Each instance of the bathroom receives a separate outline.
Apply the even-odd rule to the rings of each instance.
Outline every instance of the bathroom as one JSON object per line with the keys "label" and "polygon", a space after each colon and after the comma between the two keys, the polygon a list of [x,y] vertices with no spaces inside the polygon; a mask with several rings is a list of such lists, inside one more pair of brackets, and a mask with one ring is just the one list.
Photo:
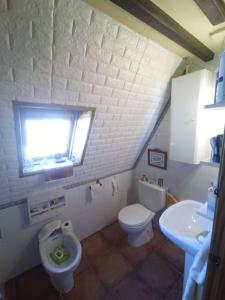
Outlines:
{"label": "bathroom", "polygon": [[[203,299],[223,299],[217,285],[218,296],[213,298],[213,278],[219,277],[221,270],[208,263],[208,272],[202,283],[190,282],[194,262],[212,228],[214,214],[216,218],[215,226],[223,224],[218,213],[223,207],[216,196],[217,186],[223,186],[222,138],[224,127],[223,91],[224,85],[225,17],[213,0],[209,11],[199,0],[144,1],[100,0],[0,0],[0,206],[0,300],[78,300],[171,299]],[[197,221],[202,220],[203,227],[195,234],[198,238],[193,247],[188,248],[174,237],[174,228],[180,229],[194,225],[188,223],[188,216]],[[216,266],[219,253],[217,248],[223,232],[213,230],[213,256]],[[54,246],[47,256],[48,243],[53,236]],[[198,292],[198,298],[190,295],[190,286]],[[169,212],[172,216],[174,227],[168,226]],[[57,238],[64,236],[72,238],[57,243]],[[62,269],[69,261],[67,277]],[[209,15],[212,10],[219,10],[220,14]],[[50,272],[50,259],[55,268]],[[63,261],[55,254],[63,253]]]}

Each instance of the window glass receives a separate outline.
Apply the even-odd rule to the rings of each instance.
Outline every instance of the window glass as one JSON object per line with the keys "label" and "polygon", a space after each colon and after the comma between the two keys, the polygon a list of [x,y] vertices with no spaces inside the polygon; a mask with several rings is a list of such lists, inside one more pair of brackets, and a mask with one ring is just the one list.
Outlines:
{"label": "window glass", "polygon": [[91,112],[89,112],[81,115],[77,122],[73,146],[73,151],[72,151],[74,163],[80,163],[81,159],[82,161],[82,156],[86,142],[90,124],[91,120]]}
{"label": "window glass", "polygon": [[26,142],[25,149],[25,159],[27,160],[32,159],[36,159],[46,157],[50,157],[59,154],[66,155],[69,141],[69,137],[71,125],[71,121],[64,119],[44,119],[42,120],[25,120],[25,138]]}
{"label": "window glass", "polygon": [[21,176],[28,175],[35,173],[39,173],[47,169],[56,168],[73,164],[79,165],[83,162],[86,145],[91,123],[95,109],[91,108],[69,107],[65,106],[37,105],[26,103],[21,103],[14,100],[14,110],[15,114],[17,139],[19,158],[20,174]]}

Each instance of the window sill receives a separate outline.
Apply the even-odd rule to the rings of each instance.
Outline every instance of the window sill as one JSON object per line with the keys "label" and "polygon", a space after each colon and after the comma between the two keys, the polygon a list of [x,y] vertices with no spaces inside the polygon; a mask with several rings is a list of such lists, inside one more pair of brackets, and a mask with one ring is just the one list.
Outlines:
{"label": "window sill", "polygon": [[41,163],[37,165],[33,165],[29,166],[23,168],[23,176],[27,176],[32,175],[43,173],[47,171],[73,166],[74,165],[72,161],[70,160],[66,160],[66,161],[61,163],[57,163],[53,160],[48,160],[48,162],[47,164]]}

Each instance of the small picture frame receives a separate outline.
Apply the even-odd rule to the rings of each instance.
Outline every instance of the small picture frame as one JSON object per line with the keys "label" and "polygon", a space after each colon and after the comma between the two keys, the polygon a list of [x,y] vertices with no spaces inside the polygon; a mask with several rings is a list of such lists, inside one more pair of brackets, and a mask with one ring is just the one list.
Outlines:
{"label": "small picture frame", "polygon": [[167,152],[162,151],[159,149],[148,149],[148,165],[151,166],[163,169],[167,169]]}

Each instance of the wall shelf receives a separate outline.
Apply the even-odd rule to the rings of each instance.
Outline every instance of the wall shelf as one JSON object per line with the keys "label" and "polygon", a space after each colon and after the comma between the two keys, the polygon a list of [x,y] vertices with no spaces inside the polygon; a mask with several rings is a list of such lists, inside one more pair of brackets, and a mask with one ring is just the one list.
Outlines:
{"label": "wall shelf", "polygon": [[206,161],[202,161],[200,162],[202,165],[215,167],[219,168],[220,164],[218,163],[213,162],[209,160],[204,160]]}
{"label": "wall shelf", "polygon": [[222,102],[213,104],[205,105],[204,108],[207,109],[225,109],[225,101]]}

